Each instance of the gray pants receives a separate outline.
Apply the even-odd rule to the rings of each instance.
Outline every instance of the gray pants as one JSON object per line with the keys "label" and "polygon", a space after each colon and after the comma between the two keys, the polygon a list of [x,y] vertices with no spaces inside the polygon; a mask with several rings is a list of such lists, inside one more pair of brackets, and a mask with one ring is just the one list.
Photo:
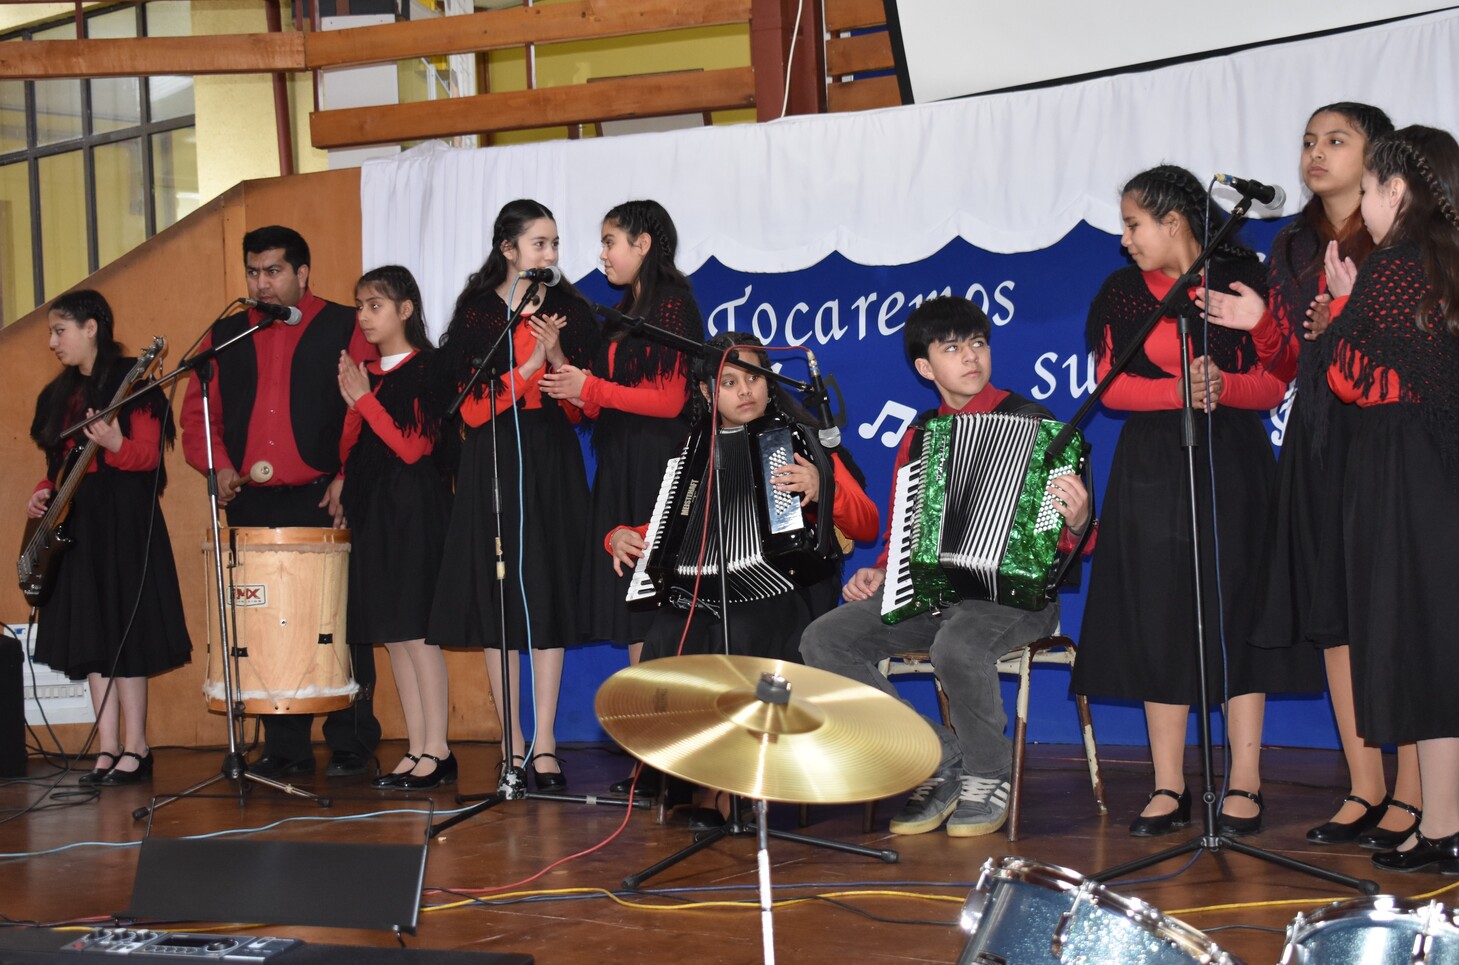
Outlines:
{"label": "gray pants", "polygon": [[984,601],[966,601],[937,614],[923,614],[888,627],[880,618],[881,597],[879,593],[871,599],[846,604],[814,621],[801,637],[801,654],[807,664],[875,687],[896,698],[897,691],[877,667],[879,661],[899,652],[925,650],[947,697],[952,729],[931,721],[942,745],[941,771],[957,769],[974,777],[1008,777],[1011,772],[1011,743],[1004,733],[1007,721],[995,662],[1006,652],[1054,633],[1059,623],[1059,603],[1051,603],[1043,611],[1032,612]]}

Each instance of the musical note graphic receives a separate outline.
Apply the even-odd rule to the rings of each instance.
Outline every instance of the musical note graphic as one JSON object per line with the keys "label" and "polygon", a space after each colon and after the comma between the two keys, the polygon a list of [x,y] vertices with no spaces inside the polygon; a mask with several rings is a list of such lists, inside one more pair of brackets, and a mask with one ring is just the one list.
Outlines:
{"label": "musical note graphic", "polygon": [[888,419],[892,421],[893,427],[881,435],[880,440],[886,448],[895,448],[917,414],[916,410],[893,400],[888,400],[874,422],[861,424],[857,430],[862,439],[871,439]]}

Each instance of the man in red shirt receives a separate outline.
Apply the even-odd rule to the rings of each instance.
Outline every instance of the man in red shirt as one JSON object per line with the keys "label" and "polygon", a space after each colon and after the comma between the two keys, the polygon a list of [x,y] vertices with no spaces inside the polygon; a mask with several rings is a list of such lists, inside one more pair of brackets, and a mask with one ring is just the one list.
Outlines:
{"label": "man in red shirt", "polygon": [[[814,621],[801,637],[801,654],[808,665],[831,671],[899,696],[877,666],[880,660],[901,652],[926,650],[948,700],[951,728],[930,721],[942,744],[942,760],[936,773],[917,788],[889,826],[894,834],[915,834],[934,830],[946,821],[949,836],[971,836],[995,832],[1006,820],[1011,774],[1011,744],[1004,732],[1007,725],[995,663],[1006,651],[1052,634],[1060,624],[1057,600],[1034,612],[983,600],[966,600],[939,611],[919,614],[889,627],[880,617],[889,549],[884,549],[876,566],[858,570],[842,589],[846,604]],[[909,316],[904,329],[904,346],[919,375],[933,382],[942,405],[918,418],[918,425],[936,415],[1000,412],[1052,417],[1043,406],[991,385],[990,323],[985,313],[964,297],[940,297],[925,302]],[[1071,552],[1090,521],[1091,506],[1080,478],[1067,474],[1049,483],[1066,526],[1060,541],[1060,551]],[[914,435],[920,429],[914,425],[903,437],[892,477],[907,463]]]}
{"label": "man in red shirt", "polygon": [[[356,326],[354,309],[320,299],[309,290],[310,252],[306,242],[293,228],[270,226],[247,232],[243,244],[249,296],[259,302],[299,309],[300,321],[275,323],[219,353],[210,383],[213,462],[218,474],[218,499],[233,527],[328,527],[341,522],[339,445],[346,409],[337,384],[339,352],[347,350],[358,362],[378,357]],[[351,647],[357,693],[353,706],[327,715],[323,733],[332,753],[327,772],[331,777],[363,774],[382,733],[371,704],[375,675],[373,648]],[[265,737],[262,757],[250,767],[254,773],[272,778],[313,772],[315,765],[311,745],[312,715],[268,715],[263,717]],[[182,415],[184,455],[191,466],[206,474],[207,454],[200,386],[195,377],[188,385]],[[223,343],[265,318],[256,308],[221,319],[199,348]]]}

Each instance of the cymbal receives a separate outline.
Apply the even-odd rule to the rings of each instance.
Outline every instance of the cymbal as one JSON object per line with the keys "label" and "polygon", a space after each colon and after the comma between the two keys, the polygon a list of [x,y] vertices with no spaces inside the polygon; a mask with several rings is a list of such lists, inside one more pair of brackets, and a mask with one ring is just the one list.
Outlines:
{"label": "cymbal", "polygon": [[653,660],[619,671],[603,683],[595,699],[595,712],[606,731],[633,756],[664,772],[688,781],[758,799],[806,803],[846,803],[877,799],[909,789],[930,775],[940,762],[940,742],[930,726],[913,709],[877,689],[830,672],[777,660],[742,656],[694,655]]}

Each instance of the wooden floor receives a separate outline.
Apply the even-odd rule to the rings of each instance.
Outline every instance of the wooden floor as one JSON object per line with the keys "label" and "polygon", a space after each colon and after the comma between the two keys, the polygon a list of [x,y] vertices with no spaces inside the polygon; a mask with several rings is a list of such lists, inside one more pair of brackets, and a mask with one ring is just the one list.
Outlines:
{"label": "wooden floor", "polygon": [[[1110,814],[1097,815],[1077,748],[1048,745],[1030,749],[1022,839],[1012,846],[1002,834],[951,840],[941,832],[902,838],[884,831],[895,802],[881,804],[878,831],[863,835],[861,806],[814,806],[808,833],[901,851],[896,865],[780,841],[770,844],[775,885],[780,899],[838,892],[843,906],[815,900],[780,908],[775,915],[777,946],[783,959],[804,962],[954,962],[964,941],[951,923],[986,858],[1014,853],[1089,874],[1184,841],[1186,834],[1156,840],[1130,838],[1124,830],[1149,788],[1141,749],[1105,748]],[[760,960],[760,922],[754,908],[684,908],[684,901],[754,899],[744,888],[661,897],[625,896],[626,906],[601,898],[425,910],[410,945],[425,948],[528,952],[542,965],[635,962],[752,962]],[[426,877],[426,907],[462,900],[437,890],[503,889],[513,894],[571,888],[616,889],[622,876],[653,863],[692,840],[682,822],[659,826],[651,812],[635,811],[622,834],[593,853],[554,868],[531,884],[508,888],[564,857],[600,844],[622,824],[622,809],[516,800],[489,811],[431,842]],[[1281,931],[1297,912],[1352,895],[1342,888],[1230,852],[1203,856],[1171,880],[1115,887],[1180,917],[1250,964],[1276,962],[1283,944]],[[1313,848],[1302,839],[1305,828],[1327,816],[1340,795],[1341,762],[1336,752],[1272,750],[1266,754],[1268,829],[1251,842],[1347,874],[1375,877],[1385,893],[1416,896],[1456,882],[1437,876],[1376,875],[1365,851]],[[0,913],[12,920],[54,922],[108,916],[129,906],[137,848],[84,846],[46,855],[6,858],[0,869]],[[0,847],[5,854],[33,853],[77,842],[137,843],[146,829],[130,815],[155,792],[178,789],[217,771],[220,751],[160,750],[153,787],[112,788],[72,806],[49,796],[27,813],[4,811]],[[368,789],[361,780],[333,781],[320,777],[307,783],[335,795],[327,811],[259,788],[242,804],[231,796],[190,798],[159,811],[152,833],[172,837],[263,826],[284,818],[366,814],[387,805],[418,806]],[[647,888],[730,888],[755,882],[754,843],[749,838],[720,843],[655,878]],[[277,840],[401,843],[419,839],[421,820],[407,816],[336,822],[295,821],[257,836]],[[627,771],[626,759],[607,747],[573,747],[564,751],[572,792],[595,793]],[[388,932],[252,924],[240,931],[339,944],[392,945],[397,939]],[[496,748],[458,744],[465,790],[487,790],[495,778]],[[20,809],[39,801],[50,782],[36,780],[0,787],[0,807]],[[795,830],[796,808],[772,805],[772,826]],[[846,894],[875,888],[952,900]],[[434,795],[437,808],[454,807],[454,789]],[[1143,874],[1176,873],[1184,858]],[[392,764],[399,747],[387,745],[380,756]],[[228,871],[218,870],[218,888],[228,888]]]}

